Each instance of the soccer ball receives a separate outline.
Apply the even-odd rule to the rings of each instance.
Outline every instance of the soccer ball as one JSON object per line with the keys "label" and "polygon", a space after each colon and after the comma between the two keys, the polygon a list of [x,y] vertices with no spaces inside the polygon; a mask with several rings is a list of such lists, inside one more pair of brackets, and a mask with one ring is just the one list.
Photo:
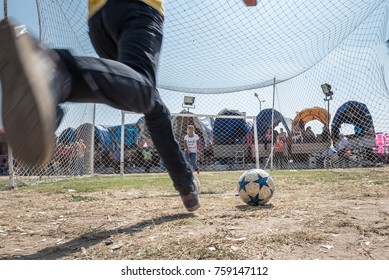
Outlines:
{"label": "soccer ball", "polygon": [[273,196],[275,191],[274,183],[272,177],[265,171],[261,169],[252,169],[244,172],[240,177],[238,181],[237,190],[241,199],[247,204],[253,206],[263,205],[269,202]]}

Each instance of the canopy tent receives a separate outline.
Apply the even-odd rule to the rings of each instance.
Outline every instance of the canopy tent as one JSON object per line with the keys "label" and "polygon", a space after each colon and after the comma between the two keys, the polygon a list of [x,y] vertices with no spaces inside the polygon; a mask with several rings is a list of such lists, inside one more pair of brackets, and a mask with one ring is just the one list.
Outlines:
{"label": "canopy tent", "polygon": [[[191,116],[192,117],[182,116],[173,116],[172,121],[173,131],[176,139],[181,143],[183,139],[187,133],[187,129],[188,125],[193,125],[195,128],[195,133],[199,136],[201,145],[205,148],[211,147],[212,143],[212,120],[211,118]],[[181,114],[193,114],[186,111],[182,111]]]}
{"label": "canopy tent", "polygon": [[[125,124],[124,127],[124,145],[129,148],[132,148],[136,146],[137,142],[140,132],[138,125],[135,123],[131,123],[129,124]],[[121,129],[122,129],[121,125],[117,125],[119,126],[113,126],[108,128],[109,131],[113,142],[120,145],[121,141]]]}
{"label": "canopy tent", "polygon": [[[259,139],[257,139],[261,142],[265,141],[266,133],[268,129],[272,127],[272,114],[273,109],[270,108],[262,110],[257,116],[256,119],[257,124],[257,128]],[[289,135],[291,128],[291,120],[288,118],[284,117],[281,113],[276,110],[274,110],[274,117],[273,128],[277,126],[281,123],[282,123],[285,128],[286,131]]]}
{"label": "canopy tent", "polygon": [[96,147],[100,147],[101,150],[104,151],[110,150],[112,139],[110,134],[108,130],[105,126],[97,125],[95,127],[94,139],[95,147],[96,150]]}
{"label": "canopy tent", "polygon": [[[99,149],[102,151],[108,151],[111,147],[111,136],[108,130],[105,126],[99,125],[95,125],[94,128],[94,143],[95,149]],[[77,128],[75,132],[77,136],[77,138],[82,139],[83,139],[85,143],[90,143],[91,141],[92,131],[93,125],[90,123],[85,123],[77,127]]]}
{"label": "canopy tent", "polygon": [[66,144],[64,145],[70,144],[76,142],[77,137],[76,136],[76,129],[69,127],[62,131],[58,138],[58,143],[61,144]]}
{"label": "canopy tent", "polygon": [[307,108],[306,108],[297,113],[292,123],[292,130],[298,125],[300,125],[302,129],[303,128],[305,127],[306,123],[313,120],[317,120],[321,122],[324,126],[327,126],[329,122],[328,120],[330,116],[329,115],[327,110],[323,108],[315,106],[317,107]]}
{"label": "canopy tent", "polygon": [[334,138],[337,138],[340,133],[340,129],[342,124],[350,124],[354,126],[355,135],[365,135],[369,134],[374,135],[374,129],[373,120],[371,115],[366,105],[360,102],[354,101],[348,101],[339,107],[336,112],[333,119],[331,126],[331,133]]}
{"label": "canopy tent", "polygon": [[[213,132],[214,144],[219,145],[226,145],[243,143],[247,143],[247,138],[252,126],[253,125],[245,120],[247,119],[239,118],[234,119],[230,118],[216,118],[214,123]],[[231,116],[244,116],[244,114],[236,110],[223,109],[218,115]]]}

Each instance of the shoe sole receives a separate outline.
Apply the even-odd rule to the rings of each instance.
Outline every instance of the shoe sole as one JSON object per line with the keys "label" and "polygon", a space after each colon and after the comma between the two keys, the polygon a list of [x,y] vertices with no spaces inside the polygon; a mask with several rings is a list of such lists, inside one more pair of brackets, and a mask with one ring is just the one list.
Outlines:
{"label": "shoe sole", "polygon": [[3,122],[7,140],[11,147],[16,158],[30,165],[45,165],[50,161],[54,153],[55,147],[55,100],[49,82],[49,78],[50,72],[44,70],[49,70],[52,65],[45,64],[45,61],[40,58],[38,53],[35,51],[33,41],[27,34],[23,34],[16,36],[14,28],[7,20],[0,21],[0,75],[3,95],[2,106],[2,110]]}
{"label": "shoe sole", "polygon": [[198,200],[198,204],[195,205],[195,206],[188,208],[186,208],[188,212],[192,212],[195,211],[201,207],[199,195],[200,193],[200,181],[195,177],[194,176],[194,180],[196,180],[197,186]]}
{"label": "shoe sole", "polygon": [[188,212],[192,212],[195,211],[200,208],[200,207],[201,206],[199,202],[196,206],[190,208],[186,208]]}

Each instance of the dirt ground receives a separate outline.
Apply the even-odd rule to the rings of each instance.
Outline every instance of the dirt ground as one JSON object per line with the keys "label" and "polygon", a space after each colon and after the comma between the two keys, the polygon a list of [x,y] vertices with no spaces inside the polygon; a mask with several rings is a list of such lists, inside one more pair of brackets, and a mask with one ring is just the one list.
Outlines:
{"label": "dirt ground", "polygon": [[[340,172],[352,172],[356,174],[355,178],[342,181],[318,181],[313,184],[290,180],[291,176],[276,178],[276,193],[270,204],[264,207],[253,207],[245,205],[235,194],[234,185],[216,184],[211,187],[202,187],[201,199],[202,207],[193,214],[185,211],[179,198],[174,191],[116,190],[94,192],[85,194],[42,192],[32,187],[0,191],[0,259],[168,259],[181,259],[190,260],[213,259],[231,260],[238,259],[276,259],[281,260],[338,259],[389,260],[389,167],[373,169],[330,171],[335,179]],[[207,174],[200,174],[200,179]],[[207,184],[208,179],[201,182]]]}

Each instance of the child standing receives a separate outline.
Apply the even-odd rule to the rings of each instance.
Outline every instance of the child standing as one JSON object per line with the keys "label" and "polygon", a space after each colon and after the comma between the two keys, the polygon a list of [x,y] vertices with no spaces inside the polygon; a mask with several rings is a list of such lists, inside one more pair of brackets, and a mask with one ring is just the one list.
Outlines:
{"label": "child standing", "polygon": [[191,164],[194,170],[199,174],[199,168],[197,165],[197,153],[199,145],[199,137],[198,135],[194,133],[194,126],[192,125],[188,125],[187,130],[187,134],[184,138],[185,157]]}
{"label": "child standing", "polygon": [[278,168],[283,169],[284,165],[284,142],[282,141],[280,136],[277,136],[277,139],[274,145],[274,148],[276,165]]}

